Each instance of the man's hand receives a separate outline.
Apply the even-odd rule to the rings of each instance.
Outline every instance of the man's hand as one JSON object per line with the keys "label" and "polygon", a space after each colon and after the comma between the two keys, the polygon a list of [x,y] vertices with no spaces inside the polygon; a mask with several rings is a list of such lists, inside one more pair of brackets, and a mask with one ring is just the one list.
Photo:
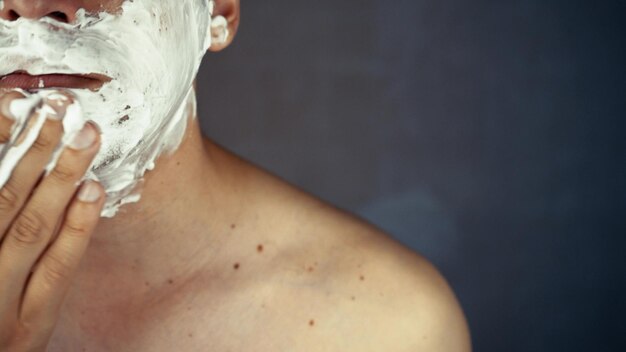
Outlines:
{"label": "man's hand", "polygon": [[[0,190],[0,351],[45,351],[58,319],[59,311],[72,278],[87,246],[91,235],[100,217],[100,212],[105,200],[103,188],[97,183],[90,181],[84,183],[77,192],[78,183],[85,174],[100,146],[100,136],[97,128],[88,123],[69,146],[64,148],[55,168],[45,177],[43,171],[60,141],[63,133],[62,121],[67,105],[72,102],[72,97],[67,94],[68,100],[43,101],[57,112],[49,115],[37,139],[15,168],[9,180]],[[8,142],[14,121],[10,116],[9,106],[12,100],[23,97],[20,93],[14,91],[0,95],[0,144]]]}

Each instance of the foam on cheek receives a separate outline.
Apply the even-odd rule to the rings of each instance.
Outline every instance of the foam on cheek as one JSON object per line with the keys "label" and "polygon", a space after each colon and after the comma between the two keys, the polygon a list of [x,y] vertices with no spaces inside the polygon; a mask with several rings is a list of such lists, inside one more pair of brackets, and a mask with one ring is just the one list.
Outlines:
{"label": "foam on cheek", "polygon": [[[195,98],[192,83],[204,54],[211,43],[210,28],[210,3],[206,0],[127,0],[122,5],[120,14],[113,15],[108,13],[88,14],[82,9],[77,12],[77,22],[68,25],[49,18],[34,20],[22,18],[15,21],[0,20],[0,76],[21,70],[33,75],[52,73],[82,74],[97,73],[112,78],[96,92],[84,89],[70,89],[77,99],[76,109],[82,110],[71,116],[67,114],[64,127],[68,136],[87,120],[94,120],[102,130],[102,147],[86,177],[101,182],[107,193],[107,201],[102,216],[113,217],[121,204],[139,200],[137,189],[146,170],[153,169],[158,156],[178,149],[185,131],[189,115],[195,116]],[[42,89],[26,98],[31,104],[40,101],[46,89]],[[1,167],[8,170],[13,163],[4,158]],[[16,163],[24,152],[12,154]],[[18,112],[25,119],[27,107]]]}

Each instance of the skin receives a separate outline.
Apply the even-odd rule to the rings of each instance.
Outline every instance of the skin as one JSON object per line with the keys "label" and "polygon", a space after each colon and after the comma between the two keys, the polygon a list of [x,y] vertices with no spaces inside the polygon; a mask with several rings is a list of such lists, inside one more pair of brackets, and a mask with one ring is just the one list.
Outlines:
{"label": "skin", "polygon": [[[181,147],[173,154],[159,159],[156,169],[146,174],[142,201],[128,205],[112,220],[97,217],[104,201],[101,187],[94,183],[101,197],[91,203],[78,200],[76,183],[99,148],[99,135],[93,129],[94,143],[82,150],[65,149],[56,170],[38,183],[43,168],[62,132],[59,121],[48,120],[38,141],[18,166],[7,186],[0,190],[0,350],[10,351],[470,351],[468,327],[459,304],[445,280],[429,262],[365,221],[322,201],[241,158],[201,135],[197,118],[190,124]],[[16,15],[37,18],[60,12],[70,21],[76,9],[117,11],[122,0],[6,1],[0,15],[8,19]],[[215,10],[229,21],[230,40],[210,50],[220,51],[230,44],[239,23],[239,0],[221,0]],[[7,139],[11,122],[0,113],[0,141]],[[0,108],[16,97],[16,93],[0,92]]]}

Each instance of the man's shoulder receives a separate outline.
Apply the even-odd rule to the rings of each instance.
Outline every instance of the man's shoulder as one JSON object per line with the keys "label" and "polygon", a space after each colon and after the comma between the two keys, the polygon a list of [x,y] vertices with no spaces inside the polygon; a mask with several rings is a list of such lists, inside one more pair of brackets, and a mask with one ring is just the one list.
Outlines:
{"label": "man's shoulder", "polygon": [[[439,272],[425,259],[368,222],[312,195],[263,170],[253,168],[246,173],[252,181],[248,187],[251,204],[255,204],[254,219],[261,219],[249,230],[267,241],[266,249],[256,261],[247,281],[250,289],[262,303],[260,316],[265,320],[265,326],[275,326],[280,331],[291,334],[287,349],[303,351],[409,351],[426,350],[449,351],[469,351],[469,338],[465,318],[453,293]],[[273,339],[275,350],[281,350],[277,344],[280,339]]]}
{"label": "man's shoulder", "polygon": [[405,351],[425,350],[450,351],[469,351],[469,338],[465,319],[457,301],[449,286],[437,270],[423,257],[399,243],[381,230],[362,219],[306,193],[297,190],[282,200],[275,210],[289,218],[285,221],[290,243],[274,263],[287,263],[291,270],[289,275],[281,276],[280,295],[282,304],[289,306],[295,311],[303,308],[310,316],[308,329],[318,344],[327,341],[347,344],[341,348],[336,345],[321,350],[382,350]]}
{"label": "man's shoulder", "polygon": [[[347,312],[352,312],[354,321],[359,321],[362,325],[362,342],[370,340],[366,345],[372,347],[378,345],[377,350],[412,351],[422,350],[453,351],[469,351],[469,339],[465,319],[456,298],[444,278],[428,260],[396,241],[384,232],[353,215],[339,211],[332,217],[337,217],[337,226],[326,229],[333,239],[327,249],[333,248],[329,255],[334,256],[328,260],[334,263],[336,275],[329,274],[329,280],[333,286],[354,292],[350,297],[353,306],[347,305]],[[340,322],[346,315],[337,316]]]}

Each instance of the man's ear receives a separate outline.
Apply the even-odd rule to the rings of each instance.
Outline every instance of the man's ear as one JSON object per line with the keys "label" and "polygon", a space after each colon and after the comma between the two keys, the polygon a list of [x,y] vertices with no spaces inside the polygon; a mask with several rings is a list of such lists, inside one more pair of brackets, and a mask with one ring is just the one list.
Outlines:
{"label": "man's ear", "polygon": [[[209,51],[216,52],[220,51],[228,47],[233,40],[237,32],[240,19],[240,0],[214,0],[214,9],[212,17],[221,16],[226,20],[225,23],[219,23],[219,21],[214,21],[211,30],[211,34],[213,38],[223,38],[223,40],[213,40]],[[227,36],[224,38],[223,34],[225,29],[227,29]]]}

